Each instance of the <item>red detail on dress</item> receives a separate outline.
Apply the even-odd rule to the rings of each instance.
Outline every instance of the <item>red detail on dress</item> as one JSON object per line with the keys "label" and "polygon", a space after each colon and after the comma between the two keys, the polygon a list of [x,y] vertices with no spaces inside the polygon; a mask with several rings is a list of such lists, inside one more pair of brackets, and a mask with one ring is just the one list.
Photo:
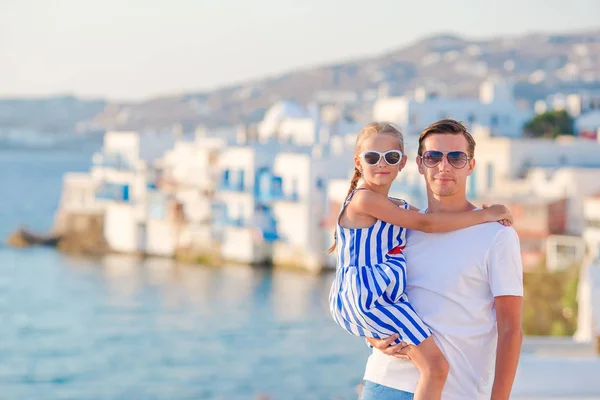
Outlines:
{"label": "red detail on dress", "polygon": [[404,245],[402,246],[397,246],[389,251],[387,254],[401,254],[405,247]]}

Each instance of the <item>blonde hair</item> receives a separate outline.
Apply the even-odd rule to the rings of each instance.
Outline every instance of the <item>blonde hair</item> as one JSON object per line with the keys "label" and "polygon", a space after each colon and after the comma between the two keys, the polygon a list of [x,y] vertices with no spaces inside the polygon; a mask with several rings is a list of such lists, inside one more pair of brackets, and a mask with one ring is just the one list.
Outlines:
{"label": "blonde hair", "polygon": [[[404,138],[402,132],[392,124],[388,122],[372,122],[361,129],[357,136],[354,149],[354,155],[356,156],[362,148],[363,143],[366,138],[378,134],[386,134],[398,139],[400,149],[404,154]],[[352,192],[356,189],[361,176],[361,171],[355,166],[353,175],[351,180],[349,189],[344,202]],[[334,243],[327,251],[327,253],[332,253],[337,248],[337,225],[334,234]]]}

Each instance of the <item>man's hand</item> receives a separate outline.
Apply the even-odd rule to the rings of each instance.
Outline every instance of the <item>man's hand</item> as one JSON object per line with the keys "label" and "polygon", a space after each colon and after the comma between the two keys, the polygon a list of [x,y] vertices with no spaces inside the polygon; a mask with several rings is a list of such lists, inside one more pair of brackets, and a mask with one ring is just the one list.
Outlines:
{"label": "man's hand", "polygon": [[397,333],[385,339],[381,339],[367,338],[365,339],[375,348],[387,355],[396,357],[396,358],[409,360],[408,352],[411,346],[413,346],[401,341],[399,344],[391,345],[399,337]]}

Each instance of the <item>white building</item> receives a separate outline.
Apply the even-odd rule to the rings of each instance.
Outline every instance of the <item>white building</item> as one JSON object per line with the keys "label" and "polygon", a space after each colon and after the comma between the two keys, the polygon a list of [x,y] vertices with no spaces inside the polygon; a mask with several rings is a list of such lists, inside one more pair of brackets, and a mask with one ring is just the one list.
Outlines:
{"label": "white building", "polygon": [[110,247],[116,251],[129,253],[144,252],[146,245],[146,229],[145,225],[147,188],[146,183],[147,164],[140,158],[140,135],[136,132],[110,132],[105,135],[103,148],[101,152],[94,154],[91,175],[93,179],[99,183],[96,198],[105,204],[105,212],[104,227],[106,240]]}
{"label": "white building", "polygon": [[139,157],[140,141],[139,135],[135,132],[107,132],[104,137],[104,144],[101,152],[94,154],[92,170],[88,173],[71,173],[64,175],[59,218],[71,214],[99,214],[104,215],[104,235],[108,243],[114,250],[124,252],[134,252],[143,251],[145,240],[145,231],[141,229],[141,222],[146,212],[146,163]]}
{"label": "white building", "polygon": [[208,192],[214,191],[217,176],[219,152],[223,150],[226,146],[226,141],[216,138],[203,138],[192,141],[180,141],[176,143],[173,149],[167,151],[160,160],[161,174],[161,180],[179,187],[193,188]]}
{"label": "white building", "polygon": [[295,153],[281,153],[277,155],[273,169],[273,176],[275,180],[280,182],[281,191],[272,192],[272,206],[273,214],[277,223],[277,232],[278,238],[273,247],[273,263],[278,264],[300,266],[313,270],[319,270],[325,262],[325,255],[326,245],[329,241],[324,236],[328,236],[321,224],[327,208],[327,186],[329,181],[346,176],[348,172],[352,167],[352,159],[346,154],[333,154],[325,147],[314,147],[312,153],[299,154]]}
{"label": "white building", "polygon": [[566,110],[571,116],[576,117],[585,113],[600,109],[600,92],[589,92],[583,91],[580,93],[574,93],[570,94],[560,93],[556,93],[549,96],[544,100],[538,100],[535,104],[535,112],[538,114],[551,110]]}
{"label": "white building", "polygon": [[63,179],[60,203],[60,210],[69,213],[104,213],[104,208],[102,202],[97,201],[96,194],[99,182],[93,179],[89,173],[71,173],[64,174]]}
{"label": "white building", "polygon": [[126,202],[140,200],[145,194],[146,184],[145,179],[146,163],[140,156],[140,135],[136,132],[109,132],[105,134],[102,151],[94,154],[91,175],[95,180],[101,182],[97,194],[97,198],[111,201],[121,201]]}
{"label": "white building", "polygon": [[474,198],[482,195],[507,197],[522,196],[530,196],[551,199],[567,198],[568,202],[567,221],[567,233],[580,236],[585,226],[582,201],[585,196],[600,191],[600,144],[583,139],[573,138],[566,140],[534,139],[513,139],[483,136],[475,134],[477,142],[475,157],[477,165],[469,183]]}
{"label": "white building", "polygon": [[359,132],[361,126],[353,121],[348,119],[341,115],[334,121],[322,118],[323,105],[315,103],[311,104],[308,109],[293,101],[281,101],[272,106],[265,115],[264,120],[258,125],[258,138],[261,143],[273,141],[301,146],[311,146],[320,143],[328,143],[333,136]]}
{"label": "white building", "polygon": [[221,252],[224,258],[235,261],[250,263],[261,263],[270,257],[258,235],[259,230],[264,227],[257,223],[257,213],[263,212],[260,196],[260,187],[271,187],[271,175],[274,159],[280,147],[279,143],[271,142],[266,144],[255,144],[244,146],[235,146],[224,149],[219,158],[218,163],[220,174],[215,199],[217,205],[214,210],[213,217],[214,228],[222,244]]}
{"label": "white building", "polygon": [[301,120],[310,117],[308,110],[298,103],[294,101],[286,100],[288,101],[281,101],[271,106],[260,123],[258,128],[259,140],[263,142],[277,135],[281,123],[288,119],[296,119]]}
{"label": "white building", "polygon": [[157,191],[149,165],[149,163],[174,145],[175,138],[165,135],[146,135],[142,137],[136,132],[110,132],[105,135],[103,150],[94,155],[91,178],[98,183],[96,199],[103,204],[105,209],[104,220],[105,239],[113,250],[126,253],[142,253],[169,256],[173,254],[177,245],[177,232],[173,226],[174,208],[166,194]]}
{"label": "white building", "polygon": [[181,205],[186,224],[180,228],[178,246],[189,250],[206,251],[214,246],[214,238],[212,234],[212,223],[213,195],[216,190],[219,179],[219,157],[226,147],[227,143],[225,139],[210,137],[200,133],[193,141],[180,141],[159,160],[161,192],[171,194],[177,203]]}
{"label": "white building", "polygon": [[486,81],[481,85],[479,98],[448,98],[430,94],[424,89],[417,89],[413,97],[405,96],[383,98],[378,100],[373,107],[373,120],[378,121],[387,121],[397,124],[406,135],[417,135],[431,123],[444,118],[451,118],[462,121],[470,127],[476,124],[488,127],[493,135],[497,136],[518,137],[522,136],[523,126],[533,115],[532,111],[520,109],[515,102],[512,93],[512,84],[494,81]]}

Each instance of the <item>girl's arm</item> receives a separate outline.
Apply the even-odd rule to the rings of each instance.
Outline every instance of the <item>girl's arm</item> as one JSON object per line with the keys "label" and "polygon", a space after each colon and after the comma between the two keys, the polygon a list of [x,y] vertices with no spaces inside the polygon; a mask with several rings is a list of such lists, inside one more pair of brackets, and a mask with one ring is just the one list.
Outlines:
{"label": "girl's arm", "polygon": [[482,210],[447,213],[424,214],[417,212],[400,208],[390,201],[387,197],[369,190],[363,190],[355,194],[353,200],[349,205],[355,212],[382,220],[388,223],[410,229],[417,230],[429,233],[450,231],[464,228],[483,223],[505,220],[512,222],[512,216],[506,207],[499,205],[494,205]]}

